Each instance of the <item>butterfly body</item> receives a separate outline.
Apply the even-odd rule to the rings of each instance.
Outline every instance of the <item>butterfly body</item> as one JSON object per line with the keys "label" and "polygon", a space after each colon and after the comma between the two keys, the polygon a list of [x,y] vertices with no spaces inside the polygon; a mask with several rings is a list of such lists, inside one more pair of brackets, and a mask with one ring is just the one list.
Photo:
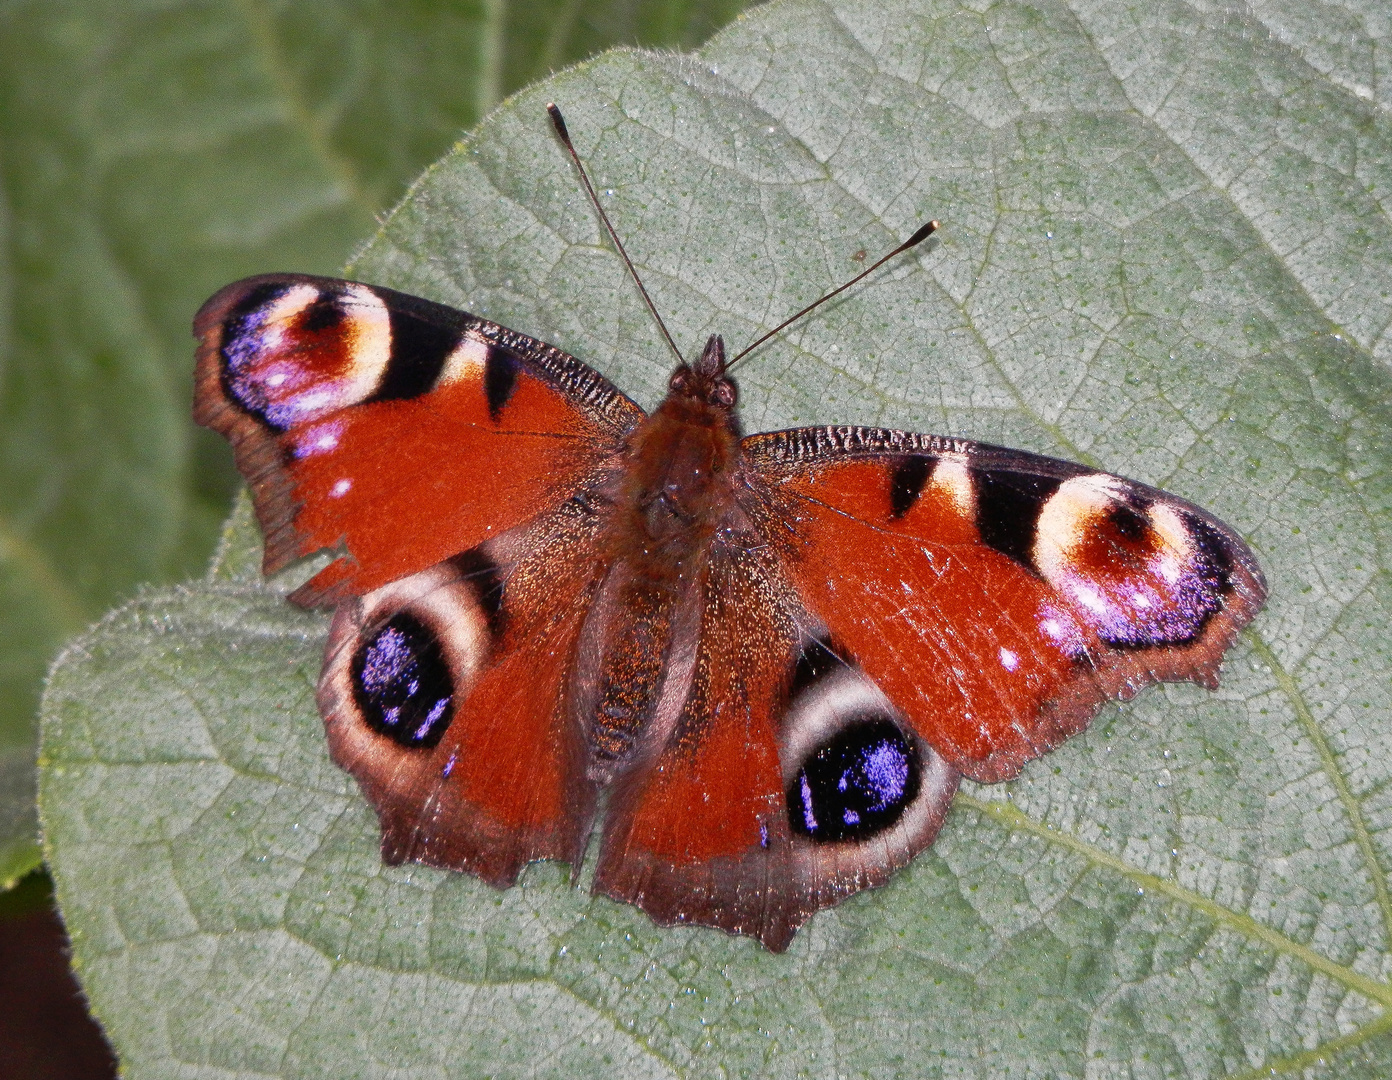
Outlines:
{"label": "butterfly body", "polygon": [[673,373],[666,398],[649,416],[587,365],[544,343],[457,310],[374,286],[296,275],[272,275],[227,286],[200,311],[197,418],[231,439],[267,536],[266,571],[325,548],[340,555],[291,598],[335,609],[317,696],[334,759],[355,776],[381,819],[383,857],[466,870],[503,887],[532,859],[563,859],[579,870],[602,790],[607,792],[594,891],[639,905],[658,922],[712,925],[782,950],[809,915],[887,877],[934,840],[961,776],[995,782],[1084,727],[1101,703],[1163,678],[1213,684],[1223,652],[1266,596],[1259,568],[1240,538],[1208,513],[1177,497],[1076,464],[956,439],[874,428],[821,427],[743,436],[719,337]]}
{"label": "butterfly body", "polygon": [[695,369],[684,364],[673,374],[667,399],[629,434],[611,479],[585,505],[602,518],[600,546],[607,569],[596,589],[583,626],[569,695],[573,717],[588,738],[588,778],[603,785],[625,766],[653,719],[662,683],[673,669],[667,658],[690,652],[690,640],[699,627],[698,612],[689,611],[693,586],[702,576],[713,537],[737,513],[731,480],[738,474],[739,452],[733,385],[723,378],[723,345],[715,337]]}

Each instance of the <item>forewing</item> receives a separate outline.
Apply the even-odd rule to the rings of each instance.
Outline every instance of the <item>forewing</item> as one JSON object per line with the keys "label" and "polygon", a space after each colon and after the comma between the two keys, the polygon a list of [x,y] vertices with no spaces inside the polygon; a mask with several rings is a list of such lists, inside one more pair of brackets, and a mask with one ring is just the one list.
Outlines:
{"label": "forewing", "polygon": [[1148,486],[1056,459],[959,440],[864,428],[816,428],[752,436],[745,440],[745,504],[785,559],[787,573],[804,606],[827,626],[833,643],[874,679],[920,735],[962,773],[984,783],[1010,778],[1029,760],[1086,726],[1101,702],[1158,680],[1190,680],[1212,687],[1224,652],[1261,607],[1267,592],[1258,564],[1240,536],[1198,506]]}
{"label": "forewing", "polygon": [[292,597],[304,606],[335,603],[426,569],[552,510],[611,466],[622,439],[644,416],[641,410],[592,369],[555,348],[458,310],[390,290],[336,279],[271,274],[230,284],[209,300],[195,318],[198,354],[195,419],[230,439],[266,536],[265,571],[270,574],[303,554],[341,547],[340,556]]}

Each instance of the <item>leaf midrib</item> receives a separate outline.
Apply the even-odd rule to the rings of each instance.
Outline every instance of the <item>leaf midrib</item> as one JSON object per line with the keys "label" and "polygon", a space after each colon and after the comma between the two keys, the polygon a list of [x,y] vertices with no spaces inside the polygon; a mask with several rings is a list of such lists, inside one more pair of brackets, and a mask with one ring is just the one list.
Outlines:
{"label": "leaf midrib", "polygon": [[1131,865],[1124,860],[1069,833],[1033,820],[1007,801],[983,799],[960,791],[953,802],[977,811],[1009,829],[1024,832],[1051,842],[1159,894],[1184,903],[1232,930],[1301,961],[1306,965],[1387,1008],[1392,1008],[1392,985],[1374,980],[1328,958],[1257,920],[1164,878]]}
{"label": "leaf midrib", "polygon": [[1330,1056],[1363,1044],[1376,1037],[1392,1030],[1392,1011],[1388,1011],[1377,1019],[1344,1035],[1324,1042],[1309,1050],[1279,1058],[1269,1059],[1258,1066],[1227,1075],[1223,1080],[1259,1080],[1275,1075],[1287,1074],[1315,1066],[1328,1066]]}

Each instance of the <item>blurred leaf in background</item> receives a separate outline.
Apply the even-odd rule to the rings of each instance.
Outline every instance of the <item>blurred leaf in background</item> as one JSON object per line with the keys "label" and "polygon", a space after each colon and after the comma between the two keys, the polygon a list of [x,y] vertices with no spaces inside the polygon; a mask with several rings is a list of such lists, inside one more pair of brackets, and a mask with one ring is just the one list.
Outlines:
{"label": "blurred leaf in background", "polygon": [[485,0],[457,3],[332,0],[317,3],[4,0],[0,4],[0,886],[35,865],[33,790],[34,720],[43,673],[57,646],[142,582],[169,582],[198,572],[205,563],[236,483],[226,446],[190,423],[191,315],[211,292],[231,279],[272,268],[334,273],[419,172],[505,95],[552,69],[619,42],[692,48],[739,11],[739,0]]}

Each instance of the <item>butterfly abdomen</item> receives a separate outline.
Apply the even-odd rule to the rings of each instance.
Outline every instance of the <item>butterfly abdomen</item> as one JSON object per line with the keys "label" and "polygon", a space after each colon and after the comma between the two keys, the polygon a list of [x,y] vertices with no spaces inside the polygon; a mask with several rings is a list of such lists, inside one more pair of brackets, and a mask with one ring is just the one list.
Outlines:
{"label": "butterfly abdomen", "polygon": [[592,773],[604,776],[627,761],[651,714],[658,692],[670,643],[674,609],[679,599],[674,583],[624,575],[621,567],[619,579],[611,579],[607,605],[607,630],[592,681],[595,700],[587,715],[586,731],[592,756]]}

